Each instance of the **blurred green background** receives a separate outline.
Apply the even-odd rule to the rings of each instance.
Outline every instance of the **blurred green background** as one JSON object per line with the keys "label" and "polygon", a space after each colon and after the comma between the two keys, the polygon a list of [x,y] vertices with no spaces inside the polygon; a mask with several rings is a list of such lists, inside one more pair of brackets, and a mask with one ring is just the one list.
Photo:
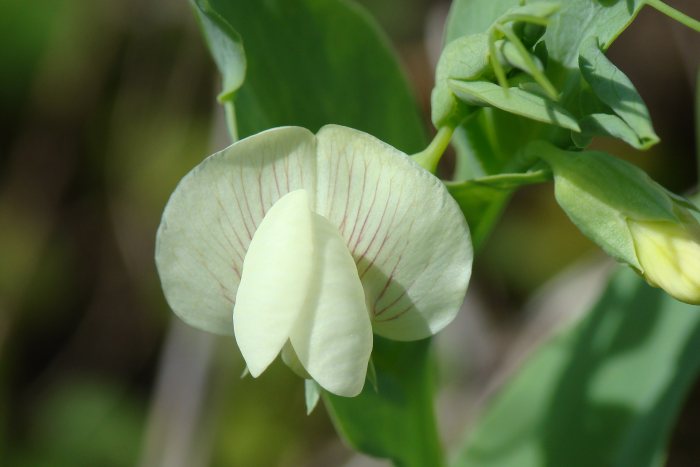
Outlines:
{"label": "blurred green background", "polygon": [[[186,0],[170,2],[59,0],[2,0],[0,10],[0,464],[10,466],[117,466],[140,465],[287,466],[366,465],[339,442],[322,408],[305,417],[302,383],[280,364],[257,380],[239,378],[244,366],[232,339],[212,338],[177,324],[163,300],[153,262],[154,236],[165,201],[179,179],[208,153],[227,144],[221,136],[222,115],[215,102],[218,79]],[[468,339],[480,325],[488,330],[471,344],[469,356],[457,345],[443,347],[469,382],[448,374],[443,378],[459,397],[470,397],[503,362],[523,320],[522,306],[537,288],[578,259],[596,250],[568,221],[553,202],[550,185],[520,191],[476,261],[470,294],[479,320],[455,322],[452,339]],[[697,183],[693,113],[695,73],[700,62],[700,39],[653,11],[647,9],[611,49],[610,56],[631,78],[646,101],[663,143],[642,155],[622,145],[600,139],[596,145],[645,167],[660,182],[677,193],[691,190]],[[405,68],[428,127],[433,65],[439,51],[442,24],[450,2],[423,0],[367,0],[363,2],[390,36]],[[448,440],[468,423],[473,402],[461,402],[456,414],[442,426]],[[673,442],[676,458],[683,458],[698,417],[682,420]],[[700,5],[692,0],[668,2],[700,18]],[[700,389],[687,406],[697,408]]]}

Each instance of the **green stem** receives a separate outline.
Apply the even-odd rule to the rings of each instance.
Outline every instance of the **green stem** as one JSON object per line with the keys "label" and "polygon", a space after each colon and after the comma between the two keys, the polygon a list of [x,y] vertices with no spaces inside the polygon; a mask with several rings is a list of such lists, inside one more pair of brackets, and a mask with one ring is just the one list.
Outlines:
{"label": "green stem", "polygon": [[505,72],[500,62],[499,62],[495,45],[496,39],[495,35],[497,30],[492,28],[489,33],[488,43],[489,55],[489,60],[490,64],[499,84],[504,90],[507,95],[509,87]]}
{"label": "green stem", "polygon": [[501,190],[513,190],[525,185],[530,185],[548,182],[552,180],[552,173],[550,169],[546,168],[539,169],[523,173],[507,173],[488,176],[461,182],[444,182],[447,187],[466,187],[474,185],[487,186]]}
{"label": "green stem", "polygon": [[434,174],[437,168],[439,162],[450,141],[454,131],[453,127],[445,126],[440,128],[431,142],[426,149],[414,155],[413,158],[417,163],[430,172]]}
{"label": "green stem", "polygon": [[664,3],[660,0],[645,0],[645,3],[663,14],[664,14],[678,22],[700,33],[700,21],[690,17],[678,10]]}

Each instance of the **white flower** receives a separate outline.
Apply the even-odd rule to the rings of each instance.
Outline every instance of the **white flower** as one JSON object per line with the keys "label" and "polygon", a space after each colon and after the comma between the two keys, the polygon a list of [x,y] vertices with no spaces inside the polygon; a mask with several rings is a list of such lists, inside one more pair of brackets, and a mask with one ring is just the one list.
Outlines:
{"label": "white flower", "polygon": [[472,252],[468,227],[459,208],[442,183],[402,153],[365,133],[339,126],[325,126],[316,135],[298,126],[272,129],[240,141],[204,161],[183,179],[168,202],[158,234],[156,260],[165,295],[172,309],[189,324],[208,331],[234,335],[252,376],[257,377],[283,350],[290,361],[297,357],[304,370],[325,389],[340,396],[356,396],[363,387],[372,346],[372,332],[395,340],[415,340],[431,336],[452,321],[462,303],[471,272]]}

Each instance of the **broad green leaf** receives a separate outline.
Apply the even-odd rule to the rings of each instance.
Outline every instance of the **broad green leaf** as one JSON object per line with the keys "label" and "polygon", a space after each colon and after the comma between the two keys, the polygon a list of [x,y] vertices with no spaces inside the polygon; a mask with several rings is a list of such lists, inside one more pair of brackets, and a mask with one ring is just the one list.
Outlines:
{"label": "broad green leaf", "polygon": [[603,50],[607,49],[632,21],[644,4],[641,0],[562,0],[555,2],[561,5],[560,11],[552,17],[544,36],[550,59],[567,68],[576,68],[580,49],[591,36],[597,39]]}
{"label": "broad green leaf", "polygon": [[211,8],[209,0],[193,0],[193,5],[212,55],[223,78],[222,90],[219,96],[220,102],[232,102],[236,92],[244,82],[246,67],[246,57],[240,37],[227,21]]}
{"label": "broad green leaf", "polygon": [[436,428],[433,415],[434,371],[429,353],[430,341],[426,340],[409,343],[391,341],[375,336],[373,359],[377,375],[377,389],[367,384],[360,395],[352,399],[340,397],[324,392],[323,397],[337,431],[343,435],[353,448],[376,457],[391,459],[395,465],[405,467],[439,467],[443,465],[441,447],[435,434]]}
{"label": "broad green leaf", "polygon": [[600,466],[625,467],[654,467],[662,465],[665,447],[672,427],[685,397],[698,375],[700,368],[700,308],[676,301],[658,289],[653,289],[630,270],[623,270],[616,275],[598,303],[586,317],[572,328],[556,336],[533,354],[514,377],[496,395],[469,437],[455,464],[459,467],[530,467],[553,466],[581,467]]}
{"label": "broad green leaf", "polygon": [[[579,60],[579,66],[583,76],[599,99],[610,107],[634,132],[637,136],[637,141],[633,146],[645,150],[660,140],[653,129],[648,111],[641,97],[628,77],[611,62],[606,57],[599,47],[597,38],[592,37],[582,44]],[[620,125],[613,127],[620,131]],[[628,142],[629,137],[622,139]]]}
{"label": "broad green leaf", "polygon": [[371,18],[353,3],[335,0],[287,0],[247,1],[209,0],[210,7],[239,34],[245,47],[247,64],[245,81],[234,100],[239,136],[244,137],[271,127],[297,124],[316,132],[324,124],[335,123],[365,131],[408,153],[420,151],[425,143],[425,135],[415,103],[387,41]]}
{"label": "broad green leaf", "polygon": [[[241,273],[241,277],[232,312],[236,341],[246,362],[248,370],[253,377],[258,377],[278,355],[289,338],[296,323],[303,319],[304,311],[310,308],[308,304],[309,289],[317,287],[319,271],[316,262],[317,247],[314,237],[313,214],[310,208],[309,196],[306,190],[300,189],[287,193],[274,203],[256,229],[246,253]],[[270,288],[274,283],[275,293],[271,293]]]}
{"label": "broad green leaf", "polygon": [[516,88],[510,88],[506,91],[500,86],[494,83],[479,81],[473,82],[469,81],[449,80],[449,87],[454,93],[458,97],[468,104],[476,106],[492,106],[505,111],[541,122],[576,131],[580,130],[574,118],[555,103],[535,94]]}
{"label": "broad green leaf", "polygon": [[520,5],[520,0],[454,0],[451,5],[446,27],[445,36],[445,45],[460,37],[466,35],[486,32],[496,19],[500,17],[512,7],[516,7]]}
{"label": "broad green leaf", "polygon": [[572,139],[576,146],[583,148],[587,147],[590,143],[593,137],[597,135],[608,136],[622,140],[637,149],[646,149],[646,143],[641,143],[639,137],[626,122],[616,115],[601,113],[596,113],[585,116],[578,122],[581,129],[581,133],[572,132]]}
{"label": "broad green leaf", "polygon": [[217,98],[224,106],[229,133],[234,142],[239,137],[234,107],[234,100],[236,93],[244,81],[246,69],[246,58],[241,39],[237,32],[215,11],[211,7],[208,0],[192,0],[192,4],[199,21],[206,40],[213,57],[222,76],[222,90]]}

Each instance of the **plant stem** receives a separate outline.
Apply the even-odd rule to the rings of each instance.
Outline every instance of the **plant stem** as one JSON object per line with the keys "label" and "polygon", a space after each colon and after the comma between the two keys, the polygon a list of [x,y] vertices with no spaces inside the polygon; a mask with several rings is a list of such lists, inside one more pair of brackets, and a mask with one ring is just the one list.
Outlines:
{"label": "plant stem", "polygon": [[455,129],[449,126],[445,126],[440,128],[435,136],[427,148],[413,156],[413,158],[417,163],[430,172],[434,174],[437,168],[439,162],[450,141]]}
{"label": "plant stem", "polygon": [[664,14],[678,22],[700,33],[700,21],[694,19],[680,11],[664,3],[660,0],[645,0],[645,3],[663,14]]}
{"label": "plant stem", "polygon": [[551,181],[552,177],[552,171],[544,168],[524,173],[508,173],[493,175],[472,180],[466,181],[474,184],[491,186],[502,189],[507,190],[515,189],[521,186],[526,185],[537,184]]}

